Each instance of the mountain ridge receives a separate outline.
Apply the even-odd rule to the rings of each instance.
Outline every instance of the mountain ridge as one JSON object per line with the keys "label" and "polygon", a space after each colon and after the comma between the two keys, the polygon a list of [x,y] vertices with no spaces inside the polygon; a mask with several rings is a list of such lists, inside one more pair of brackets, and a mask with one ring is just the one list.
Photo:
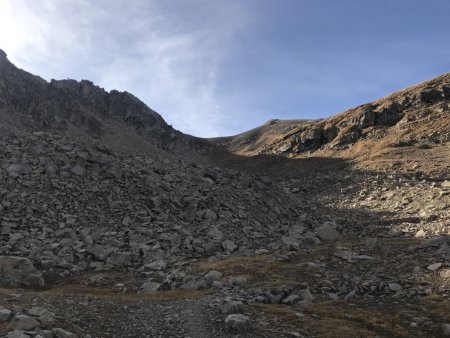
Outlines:
{"label": "mountain ridge", "polygon": [[[46,81],[41,78],[16,67],[7,59],[6,53],[2,51],[0,59],[0,107],[2,111],[3,125],[18,126],[31,130],[46,129],[72,131],[77,136],[95,141],[106,139],[113,144],[117,144],[117,148],[125,151],[134,152],[138,151],[151,153],[159,149],[180,155],[189,152],[193,156],[208,153],[211,147],[209,143],[199,138],[184,134],[169,126],[159,114],[150,108],[132,94],[115,90],[109,92],[87,80],[76,81],[71,79]],[[126,144],[125,140],[130,141],[130,145]]]}

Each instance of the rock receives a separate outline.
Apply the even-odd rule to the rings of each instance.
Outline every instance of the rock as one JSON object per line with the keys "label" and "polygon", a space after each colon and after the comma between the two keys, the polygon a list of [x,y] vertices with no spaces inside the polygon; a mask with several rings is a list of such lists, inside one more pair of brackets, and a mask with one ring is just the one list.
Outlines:
{"label": "rock", "polygon": [[89,245],[86,249],[86,251],[94,256],[94,258],[100,261],[105,261],[107,257],[108,257],[119,250],[115,247],[114,247],[107,245],[103,245],[95,244],[93,245]]}
{"label": "rock", "polygon": [[428,103],[434,103],[439,101],[443,99],[443,93],[440,91],[436,89],[432,88],[427,88],[420,92],[420,97],[423,102]]}
{"label": "rock", "polygon": [[211,270],[206,274],[206,278],[212,282],[216,281],[220,281],[221,280],[223,275],[219,271],[213,270]]}
{"label": "rock", "polygon": [[7,287],[27,286],[32,287],[40,287],[46,284],[45,283],[42,274],[34,267],[32,263],[29,259],[20,257],[12,256],[0,256],[0,286]]}
{"label": "rock", "polygon": [[16,330],[11,332],[10,332],[4,337],[9,338],[30,338],[30,336],[24,333],[26,332],[22,330]]}
{"label": "rock", "polygon": [[441,278],[450,279],[450,269],[442,269],[439,274],[439,275]]}
{"label": "rock", "polygon": [[302,293],[302,300],[307,302],[311,302],[314,300],[314,296],[311,293],[308,287],[307,289],[303,290]]}
{"label": "rock", "polygon": [[212,270],[207,273],[196,277],[184,284],[183,284],[182,288],[189,289],[201,290],[202,289],[210,289],[214,282],[215,282],[219,281],[222,277],[222,273],[219,272],[215,270]]}
{"label": "rock", "polygon": [[76,338],[76,336],[75,334],[64,330],[65,329],[59,328],[55,328],[52,330],[55,337],[58,338]]}
{"label": "rock", "polygon": [[85,168],[79,165],[75,165],[75,166],[71,168],[71,172],[76,175],[80,176],[84,176],[86,171]]}
{"label": "rock", "polygon": [[286,249],[287,250],[297,250],[300,246],[300,245],[299,241],[294,238],[287,236],[282,236],[281,239],[281,241]]}
{"label": "rock", "polygon": [[221,309],[222,313],[227,314],[232,314],[243,313],[244,311],[244,305],[242,301],[228,301],[223,304]]}
{"label": "rock", "polygon": [[144,266],[144,270],[147,271],[160,271],[165,269],[167,265],[167,263],[163,260],[158,260],[145,265]]}
{"label": "rock", "polygon": [[341,237],[340,233],[335,229],[336,226],[334,222],[326,222],[320,227],[315,229],[315,232],[318,237],[323,240],[328,241],[334,241],[340,239]]}
{"label": "rock", "polygon": [[418,238],[425,238],[427,234],[426,233],[424,230],[420,229],[420,230],[416,232],[415,237]]}
{"label": "rock", "polygon": [[242,314],[231,314],[226,317],[225,321],[226,327],[230,330],[235,332],[242,333],[248,332],[251,328],[251,324],[250,319],[249,317]]}
{"label": "rock", "polygon": [[161,288],[162,284],[160,283],[149,281],[142,284],[141,289],[144,292],[151,293],[159,291]]}
{"label": "rock", "polygon": [[431,271],[435,271],[439,269],[440,267],[441,269],[442,263],[435,263],[433,264],[432,264],[428,266],[427,267],[428,270]]}
{"label": "rock", "polygon": [[14,177],[16,177],[20,175],[25,175],[31,173],[32,169],[31,167],[27,165],[17,164],[12,164],[6,168],[6,172],[7,171],[9,176]]}
{"label": "rock", "polygon": [[300,300],[300,296],[295,294],[292,294],[288,296],[281,301],[283,304],[287,304],[290,305],[294,304]]}
{"label": "rock", "polygon": [[400,284],[396,283],[389,283],[388,286],[390,290],[394,291],[398,291],[402,290],[402,286]]}
{"label": "rock", "polygon": [[441,324],[441,331],[443,335],[447,337],[448,335],[450,338],[450,323],[445,323]]}
{"label": "rock", "polygon": [[221,245],[224,251],[228,252],[232,252],[236,250],[237,248],[237,246],[234,241],[230,240],[224,240]]}
{"label": "rock", "polygon": [[10,310],[6,309],[0,309],[0,323],[1,323],[5,322],[9,320],[12,314],[12,312]]}
{"label": "rock", "polygon": [[27,311],[28,316],[29,315],[35,317],[41,322],[43,326],[48,326],[52,324],[55,320],[55,314],[44,308],[40,307],[34,307]]}
{"label": "rock", "polygon": [[11,330],[23,330],[27,331],[32,330],[40,326],[41,324],[39,321],[32,317],[27,315],[15,315],[13,317],[8,325],[8,329]]}
{"label": "rock", "polygon": [[355,298],[356,294],[356,290],[354,289],[348,293],[345,297],[344,299],[346,302],[350,302],[351,301]]}
{"label": "rock", "polygon": [[307,146],[316,145],[320,145],[323,141],[324,137],[323,134],[323,130],[319,128],[312,128],[307,130],[306,130],[300,134],[300,139],[301,143]]}

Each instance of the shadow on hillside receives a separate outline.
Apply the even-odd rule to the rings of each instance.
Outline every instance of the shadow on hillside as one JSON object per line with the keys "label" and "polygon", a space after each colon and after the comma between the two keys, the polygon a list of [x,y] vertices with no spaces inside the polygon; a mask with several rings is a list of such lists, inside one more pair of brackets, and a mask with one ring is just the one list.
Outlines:
{"label": "shadow on hillside", "polygon": [[242,170],[252,174],[265,175],[276,177],[293,178],[316,172],[327,172],[347,170],[351,170],[352,165],[348,160],[340,158],[317,157],[301,158],[288,158],[276,155],[259,155],[251,157],[234,154],[226,152],[222,152],[219,156],[215,156],[210,160],[213,165],[239,170]]}
{"label": "shadow on hillside", "polygon": [[[403,197],[415,199],[419,196],[410,196],[412,191],[408,190],[411,182],[426,181],[430,183],[436,179],[423,173],[384,172],[356,169],[350,160],[340,158],[320,157],[298,158],[293,159],[280,156],[274,156],[262,155],[250,157],[227,153],[214,159],[213,164],[219,166],[235,169],[258,175],[266,175],[272,178],[275,185],[284,180],[283,186],[292,190],[296,188],[299,199],[306,199],[323,215],[331,220],[338,220],[342,228],[347,231],[349,235],[357,237],[396,237],[417,242],[422,240],[414,237],[414,232],[421,228],[429,226],[429,221],[446,222],[449,218],[445,212],[439,212],[435,219],[429,219],[430,215],[420,215],[420,209],[414,212],[408,211],[401,206],[396,209],[393,205],[400,203]],[[381,193],[387,191],[399,191],[405,190],[405,196],[389,201],[384,197],[383,206],[378,205],[378,198],[381,198]],[[409,234],[402,234],[400,227],[412,229]],[[423,200],[424,206],[428,201]]]}

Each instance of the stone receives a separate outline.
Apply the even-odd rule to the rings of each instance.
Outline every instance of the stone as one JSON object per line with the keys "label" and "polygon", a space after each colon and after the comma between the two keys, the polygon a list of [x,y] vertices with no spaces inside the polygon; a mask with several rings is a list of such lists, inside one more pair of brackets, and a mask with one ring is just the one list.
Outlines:
{"label": "stone", "polygon": [[221,309],[222,313],[227,314],[239,313],[243,313],[244,311],[244,305],[242,301],[228,301],[223,304]]}
{"label": "stone", "polygon": [[89,245],[86,249],[86,251],[94,256],[94,258],[100,261],[105,261],[107,257],[108,257],[119,250],[115,247],[114,247],[107,245],[103,245],[95,244],[93,245]]}
{"label": "stone", "polygon": [[192,289],[196,290],[209,289],[213,284],[215,282],[219,281],[222,277],[222,273],[219,272],[215,270],[212,270],[208,272],[208,273],[200,275],[183,284],[182,288],[187,289]]}
{"label": "stone", "polygon": [[322,225],[322,226],[315,229],[315,232],[318,237],[322,240],[329,241],[334,241],[340,239],[341,237],[340,233],[336,230],[336,226],[334,222],[327,222]]}
{"label": "stone", "polygon": [[295,294],[291,294],[282,300],[281,303],[291,305],[297,303],[299,300],[300,302],[300,296]]}
{"label": "stone", "polygon": [[282,236],[281,239],[281,241],[286,249],[289,250],[297,250],[300,246],[300,244],[298,240],[294,238],[287,236]]}
{"label": "stone", "polygon": [[6,168],[6,172],[7,171],[9,176],[14,177],[16,177],[20,175],[25,175],[31,173],[32,169],[31,167],[27,165],[17,164],[12,164]]}
{"label": "stone", "polygon": [[86,171],[85,168],[79,165],[75,165],[75,166],[71,168],[71,172],[76,175],[80,176],[84,176]]}
{"label": "stone", "polygon": [[73,333],[67,331],[61,328],[55,328],[52,330],[55,337],[58,338],[76,338],[76,335]]}
{"label": "stone", "polygon": [[162,285],[163,284],[151,281],[149,281],[142,284],[141,289],[143,292],[152,293],[156,292],[160,290]]}
{"label": "stone", "polygon": [[428,266],[427,267],[428,270],[431,271],[435,271],[441,268],[442,264],[443,263],[436,263],[432,264]]}
{"label": "stone", "polygon": [[32,307],[31,309],[27,311],[27,314],[31,316],[36,317],[41,322],[43,326],[49,326],[54,323],[55,319],[55,314],[44,308],[40,307]]}
{"label": "stone", "polygon": [[215,281],[219,281],[221,280],[223,275],[218,271],[214,270],[210,270],[206,275],[206,277],[209,281],[213,282]]}
{"label": "stone", "polygon": [[448,269],[442,269],[439,273],[439,275],[441,278],[450,279],[450,269],[446,268]]}
{"label": "stone", "polygon": [[425,238],[427,234],[426,233],[424,230],[420,229],[420,230],[416,232],[415,237],[418,238]]}
{"label": "stone", "polygon": [[447,337],[447,336],[450,337],[450,323],[445,323],[441,324],[441,331],[444,336]]}
{"label": "stone", "polygon": [[157,260],[155,261],[144,265],[144,270],[147,271],[160,271],[165,269],[167,265],[166,261],[162,260]]}
{"label": "stone", "polygon": [[6,309],[0,309],[0,323],[5,322],[7,322],[10,318],[12,314],[12,312],[10,310]]}
{"label": "stone", "polygon": [[27,315],[14,315],[8,325],[8,329],[11,330],[23,330],[27,331],[32,330],[40,326],[41,324],[39,321],[32,317]]}
{"label": "stone", "polygon": [[402,286],[400,284],[396,283],[389,283],[388,286],[390,290],[394,291],[398,291],[402,290]]}
{"label": "stone", "polygon": [[30,338],[30,336],[24,333],[26,332],[22,330],[16,330],[8,333],[5,337],[8,338]]}
{"label": "stone", "polygon": [[224,240],[221,245],[224,251],[228,252],[232,252],[236,250],[237,248],[237,246],[235,242],[231,240]]}
{"label": "stone", "polygon": [[0,256],[0,286],[7,287],[27,286],[32,287],[41,287],[45,285],[45,282],[41,272],[36,269],[28,258],[24,258],[15,256]]}
{"label": "stone", "polygon": [[233,331],[239,333],[244,333],[250,331],[251,327],[251,322],[249,317],[245,315],[241,314],[231,314],[226,317],[225,322],[226,327],[231,331]]}

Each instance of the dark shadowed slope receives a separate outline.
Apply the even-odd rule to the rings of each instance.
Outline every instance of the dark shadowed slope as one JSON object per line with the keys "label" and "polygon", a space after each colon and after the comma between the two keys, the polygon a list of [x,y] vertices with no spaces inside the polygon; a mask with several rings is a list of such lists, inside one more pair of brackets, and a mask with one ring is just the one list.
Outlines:
{"label": "dark shadowed slope", "polygon": [[3,129],[47,130],[55,131],[59,130],[70,134],[79,140],[105,142],[119,150],[132,153],[141,152],[153,153],[162,150],[172,153],[193,156],[208,152],[211,146],[205,141],[182,133],[174,129],[165,122],[162,117],[130,93],[113,90],[108,92],[89,81],[83,80],[79,82],[75,80],[53,80],[49,83],[39,77],[17,68],[7,59],[6,54],[0,50],[0,121]]}

